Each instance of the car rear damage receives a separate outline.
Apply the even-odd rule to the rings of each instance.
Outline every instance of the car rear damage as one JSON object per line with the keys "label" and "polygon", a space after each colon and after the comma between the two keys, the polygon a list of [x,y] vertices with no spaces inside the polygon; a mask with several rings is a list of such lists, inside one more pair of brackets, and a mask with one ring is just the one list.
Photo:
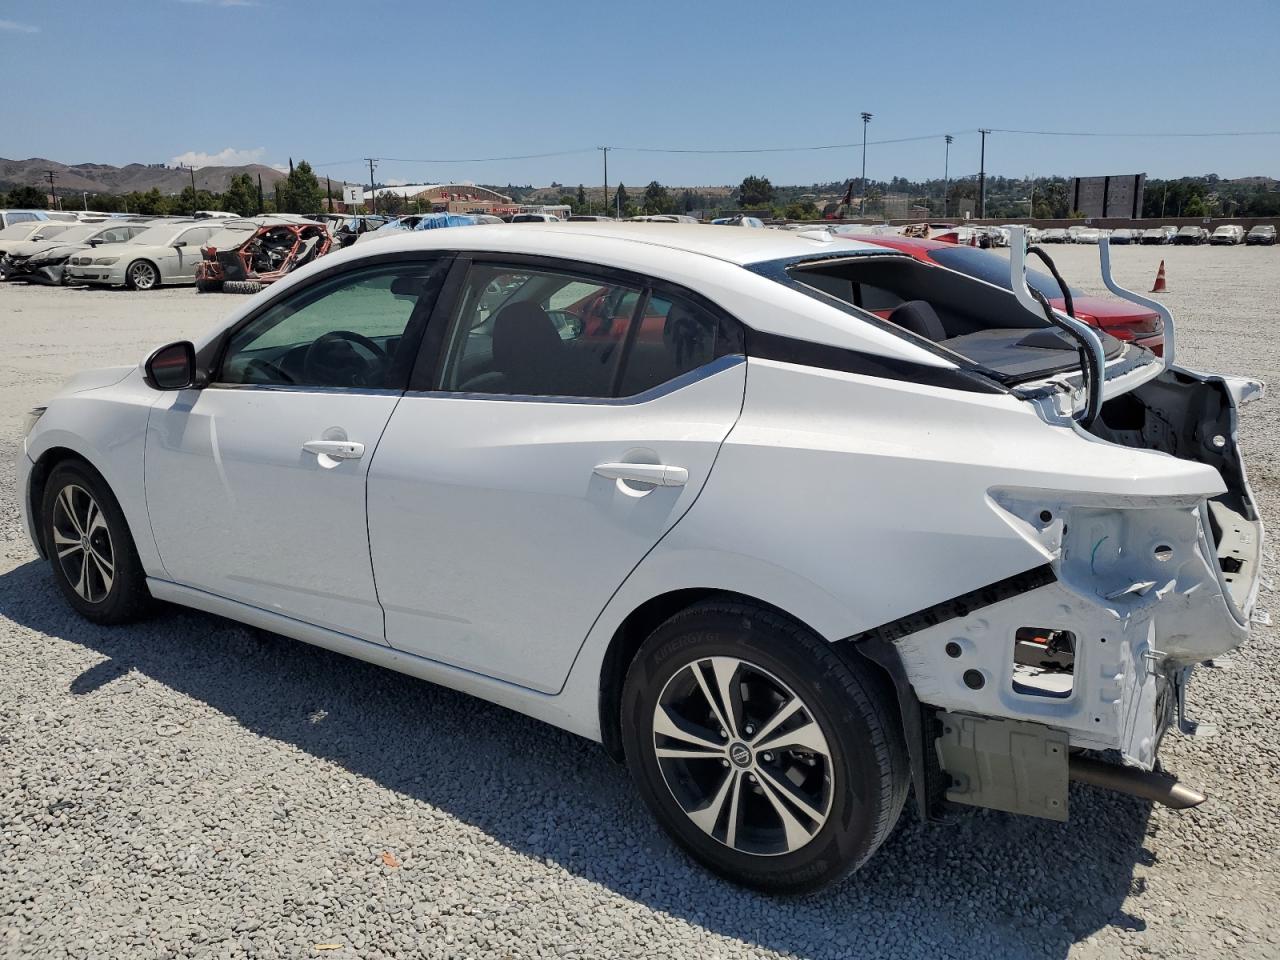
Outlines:
{"label": "car rear damage", "polygon": [[1162,485],[1136,475],[1127,483],[1061,490],[998,485],[988,488],[988,506],[1043,557],[1044,565],[853,638],[857,650],[881,664],[895,680],[913,755],[913,777],[923,812],[937,819],[954,803],[1064,820],[1068,817],[1068,782],[1074,778],[1180,808],[1203,802],[1203,794],[1158,771],[1157,751],[1169,728],[1200,738],[1214,731],[1187,716],[1187,690],[1195,667],[1212,665],[1247,639],[1258,593],[1263,528],[1238,445],[1238,408],[1264,394],[1261,382],[1196,373],[1174,365],[1174,323],[1165,307],[1120,288],[1111,277],[1106,240],[1100,248],[1104,280],[1115,294],[1160,311],[1167,332],[1164,358],[1143,353],[1104,360],[1099,336],[1034,296],[1021,281],[1023,239],[1014,237],[1013,284],[1024,305],[1080,339],[1081,368],[1012,388],[1048,424],[1073,431],[1084,441],[1163,454],[1207,467]]}

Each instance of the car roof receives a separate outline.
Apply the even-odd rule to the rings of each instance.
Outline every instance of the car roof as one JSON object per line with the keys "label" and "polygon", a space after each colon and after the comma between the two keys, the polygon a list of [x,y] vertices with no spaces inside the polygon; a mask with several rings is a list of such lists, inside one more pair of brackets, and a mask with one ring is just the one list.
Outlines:
{"label": "car roof", "polygon": [[879,248],[858,240],[825,234],[809,236],[802,232],[751,230],[729,231],[707,224],[648,222],[561,222],[524,223],[518,227],[499,225],[408,233],[387,241],[395,247],[379,245],[378,250],[429,248],[470,249],[582,257],[581,245],[573,240],[588,237],[616,251],[635,244],[700,255],[740,265],[797,257],[822,256],[843,251],[876,252]]}

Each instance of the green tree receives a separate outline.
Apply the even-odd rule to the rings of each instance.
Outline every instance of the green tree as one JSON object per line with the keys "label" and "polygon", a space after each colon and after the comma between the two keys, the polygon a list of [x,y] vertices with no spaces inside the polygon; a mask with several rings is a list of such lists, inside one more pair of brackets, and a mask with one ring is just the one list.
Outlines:
{"label": "green tree", "polygon": [[575,213],[587,213],[589,208],[587,197],[585,191],[584,186],[580,184],[577,191],[574,207]]}
{"label": "green tree", "polygon": [[226,192],[222,197],[223,208],[245,217],[252,216],[257,213],[258,205],[257,188],[252,177],[246,173],[240,173],[232,177]]}
{"label": "green tree", "polygon": [[642,207],[645,214],[653,215],[671,213],[674,209],[672,201],[667,189],[655,180],[650,182],[647,186],[643,198]]}
{"label": "green tree", "polygon": [[22,186],[10,191],[7,204],[11,207],[27,209],[46,209],[48,205],[47,196],[43,190],[28,186]]}
{"label": "green tree", "polygon": [[283,205],[279,210],[301,214],[321,213],[324,203],[324,193],[308,161],[300,160],[284,180],[278,182],[278,202]]}
{"label": "green tree", "polygon": [[783,218],[791,220],[817,220],[820,216],[820,212],[814,202],[810,200],[792,202],[783,210]]}
{"label": "green tree", "polygon": [[170,214],[170,206],[169,199],[162,195],[157,188],[153,188],[145,193],[133,192],[125,196],[124,200],[130,213],[154,216],[160,216]]}
{"label": "green tree", "polygon": [[220,197],[204,190],[193,191],[188,185],[174,200],[171,205],[173,210],[185,213],[193,213],[199,210],[221,210]]}
{"label": "green tree", "polygon": [[768,206],[772,203],[774,189],[768,178],[753,176],[745,177],[738,190],[740,204],[744,207],[750,208]]}
{"label": "green tree", "polygon": [[616,211],[621,211],[621,216],[626,216],[630,215],[628,212],[632,207],[628,194],[624,185],[620,182],[615,192],[614,205]]}

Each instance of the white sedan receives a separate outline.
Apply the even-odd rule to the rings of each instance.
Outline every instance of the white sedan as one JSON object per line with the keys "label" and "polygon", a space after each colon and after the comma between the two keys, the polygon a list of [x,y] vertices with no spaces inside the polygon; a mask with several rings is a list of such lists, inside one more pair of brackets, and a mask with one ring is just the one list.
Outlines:
{"label": "white sedan", "polygon": [[[70,605],[94,623],[126,624],[160,600],[202,609],[484,697],[599,742],[628,765],[640,794],[668,833],[702,863],[734,880],[774,892],[816,889],[864,863],[890,834],[912,785],[922,818],[939,819],[962,804],[1065,820],[1072,777],[1183,807],[1204,798],[1154,769],[1159,740],[1181,712],[1192,666],[1244,641],[1257,588],[1261,529],[1236,444],[1236,409],[1262,385],[1173,369],[1174,327],[1167,319],[1164,360],[1041,307],[1020,281],[1014,293],[880,247],[822,234],[657,224],[568,223],[409,233],[325,257],[253,298],[201,341],[163,346],[139,365],[82,374],[31,418],[17,474],[28,531]],[[1115,764],[1078,755],[1109,750]]]}

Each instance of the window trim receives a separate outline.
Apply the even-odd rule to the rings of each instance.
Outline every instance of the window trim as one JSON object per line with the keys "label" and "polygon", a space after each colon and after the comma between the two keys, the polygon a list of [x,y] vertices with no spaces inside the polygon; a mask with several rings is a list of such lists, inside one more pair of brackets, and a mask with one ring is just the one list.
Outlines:
{"label": "window trim", "polygon": [[[265,390],[280,392],[337,392],[360,395],[403,394],[407,387],[420,351],[423,337],[430,325],[453,277],[455,252],[433,250],[390,253],[365,259],[354,269],[346,264],[335,264],[324,269],[280,295],[271,299],[223,330],[197,353],[197,371],[206,381],[205,388]],[[413,315],[402,336],[402,345],[407,359],[398,379],[391,387],[357,388],[278,384],[238,384],[215,380],[216,374],[221,372],[232,337],[274,307],[339,275],[404,264],[438,262],[448,263],[446,280],[430,309],[415,324]]]}
{"label": "window trim", "polygon": [[[619,404],[644,402],[672,391],[664,389],[673,384],[684,386],[704,377],[695,375],[710,370],[706,375],[728,368],[721,361],[734,358],[745,360],[747,328],[743,322],[701,294],[673,282],[617,267],[551,256],[481,251],[463,251],[456,254],[450,273],[438,297],[406,392],[415,395],[478,399]],[[622,397],[571,397],[548,395],[465,393],[444,388],[445,339],[467,277],[473,265],[494,265],[580,276],[639,290],[636,309],[646,306],[654,295],[679,297],[706,311],[735,333],[737,341],[730,352],[715,357],[708,363],[640,393]],[[619,389],[630,353],[630,344],[638,333],[637,314],[633,311],[631,325],[612,388],[614,393]]]}

